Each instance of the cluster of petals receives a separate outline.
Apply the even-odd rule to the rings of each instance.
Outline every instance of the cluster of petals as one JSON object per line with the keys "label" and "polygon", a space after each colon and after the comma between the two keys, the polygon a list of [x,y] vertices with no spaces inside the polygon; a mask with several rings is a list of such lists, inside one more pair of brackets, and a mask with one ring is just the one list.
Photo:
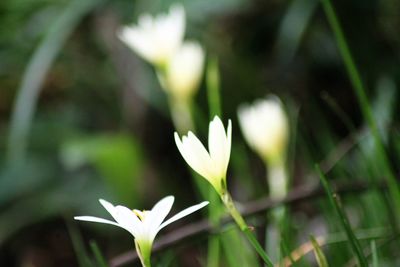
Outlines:
{"label": "cluster of petals", "polygon": [[173,5],[170,9],[168,14],[161,14],[154,17],[149,14],[144,14],[139,17],[137,25],[126,26],[121,29],[118,33],[119,38],[142,57],[146,60],[155,65],[162,66],[166,65],[179,48],[180,47],[184,36],[185,28],[185,12],[183,6],[179,5]]}
{"label": "cluster of petals", "polygon": [[101,204],[113,218],[115,221],[105,219],[91,216],[78,216],[73,218],[76,220],[94,222],[114,225],[122,228],[128,231],[135,238],[135,242],[141,246],[151,246],[158,232],[166,226],[200,209],[208,204],[208,202],[203,202],[185,209],[167,220],[164,221],[171,209],[174,201],[174,196],[167,196],[154,205],[154,206],[151,210],[147,211],[132,210],[124,206],[119,205],[115,206],[105,200],[101,199],[99,200]]}
{"label": "cluster of petals", "polygon": [[172,57],[168,63],[162,81],[166,90],[173,95],[182,99],[190,99],[196,92],[199,86],[204,66],[204,52],[199,43],[192,41],[185,41]]}
{"label": "cluster of petals", "polygon": [[239,121],[243,135],[250,147],[260,155],[264,159],[272,163],[281,159],[285,152],[289,133],[288,134],[289,129],[287,117],[280,100],[276,96],[266,99],[258,100],[252,105],[244,105],[239,108],[238,113]]}
{"label": "cluster of petals", "polygon": [[209,151],[208,152],[201,142],[191,131],[180,139],[178,134],[175,131],[175,142],[182,156],[191,168],[210,182],[219,193],[221,191],[226,183],[226,173],[230,157],[232,128],[230,119],[226,132],[222,122],[218,116],[215,116],[209,125],[208,144]]}

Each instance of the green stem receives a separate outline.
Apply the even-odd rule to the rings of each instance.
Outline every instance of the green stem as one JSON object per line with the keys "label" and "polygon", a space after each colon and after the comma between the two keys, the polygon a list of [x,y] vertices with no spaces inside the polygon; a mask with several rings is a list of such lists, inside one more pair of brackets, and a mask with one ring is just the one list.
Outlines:
{"label": "green stem", "polygon": [[152,246],[150,243],[148,246],[143,244],[141,248],[139,244],[135,239],[135,245],[136,251],[142,265],[142,267],[151,267],[151,250]]}
{"label": "green stem", "polygon": [[[376,146],[378,159],[383,166],[382,170],[386,179],[387,179],[389,192],[391,198],[397,210],[400,210],[400,191],[391,167],[380,135],[366,94],[366,90],[354,61],[342,29],[330,0],[321,0],[325,13],[333,31],[334,32],[338,47],[341,54],[352,85],[352,87],[356,95],[364,117],[370,129]],[[398,224],[400,220],[400,213],[396,213]]]}
{"label": "green stem", "polygon": [[143,267],[151,267],[151,263],[150,258],[146,259],[145,258],[143,265]]}
{"label": "green stem", "polygon": [[221,193],[220,197],[228,211],[240,229],[245,235],[251,244],[263,260],[268,267],[272,267],[274,266],[268,255],[266,253],[260,244],[257,240],[250,228],[247,224],[242,216],[235,206],[233,201],[229,193],[225,189],[225,191]]}
{"label": "green stem", "polygon": [[191,100],[189,99],[179,99],[172,96],[169,96],[169,104],[171,112],[172,119],[176,130],[181,134],[185,134],[189,131],[195,131],[194,123],[193,121],[191,109],[192,109]]}
{"label": "green stem", "polygon": [[[208,61],[206,72],[206,83],[209,112],[210,122],[215,115],[221,117],[221,110],[220,87],[218,61],[216,57],[211,57]],[[207,267],[219,267],[220,249],[220,236],[214,236],[210,238],[208,245],[208,252]],[[220,221],[220,208],[221,204],[216,200],[218,200],[218,196],[215,191],[211,186],[209,189],[209,197],[210,203],[209,208],[210,212],[209,215],[209,219],[214,226],[218,228]]]}
{"label": "green stem", "polygon": [[[208,198],[210,202],[209,207],[209,215],[208,217],[211,223],[214,227],[219,227],[220,221],[220,208],[221,204],[218,200],[218,196],[213,187],[209,187],[209,194]],[[208,244],[208,250],[207,267],[218,267],[219,265],[220,251],[220,239],[218,235],[210,237]]]}
{"label": "green stem", "polygon": [[[271,225],[267,225],[265,232],[265,247],[266,249],[274,260],[279,260],[281,253],[280,246],[276,244],[281,244],[282,238],[284,231],[284,225],[286,210],[285,206],[275,208],[266,214],[266,216],[270,215],[272,219]],[[267,169],[267,180],[269,187],[269,194],[271,198],[278,201],[283,198],[287,195],[288,182],[287,175],[283,159],[273,163],[265,161],[265,165]]]}
{"label": "green stem", "polygon": [[218,61],[216,57],[212,57],[209,61],[207,68],[207,92],[208,102],[210,114],[210,119],[211,119],[215,116],[221,116],[221,111],[220,88],[220,78],[218,66]]}

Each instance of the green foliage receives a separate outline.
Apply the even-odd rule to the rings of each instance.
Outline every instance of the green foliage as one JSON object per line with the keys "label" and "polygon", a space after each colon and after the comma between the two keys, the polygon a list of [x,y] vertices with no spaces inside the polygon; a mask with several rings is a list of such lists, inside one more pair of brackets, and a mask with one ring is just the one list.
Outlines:
{"label": "green foliage", "polygon": [[94,136],[77,138],[73,140],[65,142],[61,149],[61,161],[65,164],[66,168],[72,171],[88,164],[92,165],[96,168],[103,179],[106,186],[111,189],[121,203],[137,203],[142,196],[140,179],[144,163],[142,150],[132,137],[122,133],[123,134]]}
{"label": "green foliage", "polygon": [[336,212],[340,222],[346,233],[352,248],[358,259],[359,265],[363,267],[367,267],[368,264],[364,255],[360,244],[354,233],[347,217],[336,194],[334,194],[326,178],[317,165],[316,170],[320,178],[324,188],[328,196],[329,200],[331,204],[334,208]]}
{"label": "green foliage", "polygon": [[[135,22],[143,12],[154,14],[167,10],[174,1],[126,0],[109,1],[105,0],[2,0],[0,4],[0,152],[0,266],[48,266],[37,260],[41,255],[49,261],[89,267],[106,266],[113,257],[134,247],[131,237],[119,229],[111,230],[91,224],[82,226],[71,219],[74,215],[101,214],[97,199],[104,198],[123,205],[147,208],[163,195],[174,194],[179,208],[198,201],[211,200],[206,220],[215,227],[210,235],[180,240],[181,224],[164,230],[167,238],[170,233],[180,241],[161,249],[154,257],[154,266],[195,266],[200,265],[232,267],[261,265],[256,252],[236,228],[221,223],[226,215],[218,198],[203,179],[189,173],[173,142],[173,130],[166,93],[161,90],[154,69],[121,43],[114,32],[122,25]],[[200,90],[193,102],[194,117],[197,133],[206,140],[209,117],[222,114],[224,123],[231,118],[233,127],[231,160],[228,169],[228,185],[239,210],[246,212],[261,203],[251,201],[267,197],[266,167],[243,140],[237,121],[237,106],[272,93],[280,97],[288,111],[291,131],[287,165],[291,182],[289,191],[318,184],[320,175],[328,197],[315,197],[284,205],[287,212],[281,244],[281,260],[291,266],[315,266],[315,259],[305,255],[314,251],[319,266],[344,266],[358,263],[362,266],[398,266],[399,192],[398,174],[400,169],[399,84],[398,52],[400,48],[398,1],[354,1],[304,0],[278,1],[184,0],[188,21],[185,39],[200,40],[207,53],[206,69]],[[272,224],[263,212],[245,218],[251,227],[245,231],[262,255],[264,251],[256,242],[263,243],[265,229]],[[71,239],[66,241],[44,235],[39,240],[35,234],[39,230],[47,234],[51,225],[61,228]],[[337,184],[357,184],[341,195],[341,201],[332,196]],[[318,242],[313,238],[307,243],[310,234],[318,234]],[[314,171],[316,161],[323,171]]]}

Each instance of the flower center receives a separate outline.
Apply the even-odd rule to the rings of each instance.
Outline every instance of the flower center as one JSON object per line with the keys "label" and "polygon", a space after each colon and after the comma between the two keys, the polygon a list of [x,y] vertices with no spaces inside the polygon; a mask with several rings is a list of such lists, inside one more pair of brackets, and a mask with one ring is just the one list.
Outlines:
{"label": "flower center", "polygon": [[141,211],[139,210],[133,209],[135,210],[132,210],[135,215],[143,222],[145,220],[146,216],[148,213],[148,211],[146,210]]}

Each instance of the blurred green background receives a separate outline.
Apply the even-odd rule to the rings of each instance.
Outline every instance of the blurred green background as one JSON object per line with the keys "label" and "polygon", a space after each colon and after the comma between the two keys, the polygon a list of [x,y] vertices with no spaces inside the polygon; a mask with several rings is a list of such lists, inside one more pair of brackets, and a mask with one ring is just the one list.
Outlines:
{"label": "blurred green background", "polygon": [[[173,136],[174,129],[169,114],[166,96],[158,83],[153,69],[123,44],[115,35],[116,30],[123,25],[136,22],[138,15],[144,12],[155,14],[167,10],[174,1],[148,0],[1,0],[0,8],[0,266],[77,266],[83,262],[79,247],[83,243],[89,252],[88,241],[95,240],[105,258],[109,259],[133,247],[132,238],[121,230],[101,225],[78,224],[71,219],[76,215],[106,215],[96,200],[102,198],[131,207],[149,208],[164,195],[171,194],[176,196],[175,211],[202,200],[174,143]],[[382,181],[381,166],[377,163],[375,147],[354,94],[333,34],[318,0],[269,1],[253,0],[182,0],[187,12],[186,38],[200,41],[208,54],[218,58],[221,76],[221,94],[224,122],[230,117],[233,122],[233,148],[228,179],[234,198],[241,201],[253,200],[268,195],[263,164],[245,145],[239,129],[236,112],[239,105],[272,93],[278,95],[286,106],[291,122],[291,139],[289,159],[292,187],[318,183],[318,177],[314,175],[314,163],[322,163],[332,182]],[[367,91],[378,126],[395,175],[399,173],[400,146],[398,85],[400,81],[400,2],[395,0],[341,0],[333,2]],[[375,237],[378,241],[396,233],[390,227],[394,211],[385,193],[370,192],[361,194],[355,193],[342,199],[354,228],[386,230]],[[310,234],[324,234],[341,230],[330,218],[335,215],[325,199],[317,198],[293,205],[290,211],[290,238],[287,250],[292,251],[305,242]],[[205,266],[206,238],[166,251],[157,259],[158,266]],[[207,96],[204,81],[196,100],[196,122],[201,136],[205,139],[208,120]],[[325,253],[332,266],[344,266],[351,258],[351,252],[345,242],[330,245]],[[380,266],[396,266],[400,265],[397,242],[386,244],[379,250]],[[172,229],[201,217],[198,213],[166,230]],[[316,261],[311,256],[298,266],[314,266]]]}

